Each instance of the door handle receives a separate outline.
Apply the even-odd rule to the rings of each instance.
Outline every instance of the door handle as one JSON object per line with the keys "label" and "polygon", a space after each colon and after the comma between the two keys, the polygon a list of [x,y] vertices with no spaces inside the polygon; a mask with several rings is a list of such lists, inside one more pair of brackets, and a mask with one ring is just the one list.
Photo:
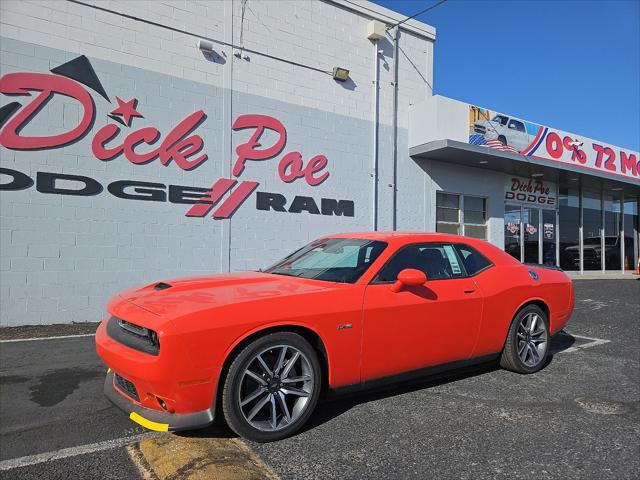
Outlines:
{"label": "door handle", "polygon": [[464,290],[465,295],[466,294],[470,294],[475,293],[476,290],[475,289],[472,289],[468,290]]}

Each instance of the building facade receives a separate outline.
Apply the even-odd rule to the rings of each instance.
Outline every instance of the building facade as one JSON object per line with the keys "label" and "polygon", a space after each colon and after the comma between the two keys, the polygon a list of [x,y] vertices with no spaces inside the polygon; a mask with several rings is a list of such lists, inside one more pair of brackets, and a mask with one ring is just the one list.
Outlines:
{"label": "building facade", "polygon": [[[314,238],[328,233],[379,229],[446,231],[485,238],[527,262],[558,264],[568,270],[626,271],[634,267],[638,257],[638,199],[640,187],[639,154],[432,94],[434,28],[413,20],[392,28],[403,16],[370,3],[348,0],[234,1],[4,1],[0,5],[0,251],[0,326],[101,320],[107,298],[124,288],[168,278],[263,267]],[[336,67],[349,70],[347,79],[337,80]]]}

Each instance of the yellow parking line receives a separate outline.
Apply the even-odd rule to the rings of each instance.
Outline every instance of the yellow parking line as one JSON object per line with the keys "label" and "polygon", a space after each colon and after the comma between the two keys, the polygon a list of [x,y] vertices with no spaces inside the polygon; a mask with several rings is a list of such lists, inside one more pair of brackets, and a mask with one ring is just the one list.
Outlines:
{"label": "yellow parking line", "polygon": [[[277,480],[277,476],[242,440],[216,437],[214,432],[211,438],[182,436],[178,434],[169,434],[149,439],[128,447],[129,455],[137,466],[144,478],[154,478],[160,480],[180,479],[191,480],[209,479],[222,480]],[[203,432],[212,432],[209,428]]]}

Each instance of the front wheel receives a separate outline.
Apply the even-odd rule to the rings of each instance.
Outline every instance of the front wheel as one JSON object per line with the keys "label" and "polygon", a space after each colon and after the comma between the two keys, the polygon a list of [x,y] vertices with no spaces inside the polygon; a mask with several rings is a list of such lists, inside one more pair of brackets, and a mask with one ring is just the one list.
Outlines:
{"label": "front wheel", "polygon": [[313,348],[302,336],[289,332],[277,332],[257,339],[244,348],[236,357],[230,367],[225,380],[222,400],[224,416],[228,424],[238,435],[256,442],[270,442],[290,436],[305,424],[317,404],[321,385],[321,371],[317,356]]}
{"label": "front wheel", "polygon": [[537,372],[544,366],[547,359],[550,340],[549,333],[549,320],[541,308],[535,305],[528,305],[520,310],[513,319],[500,360],[500,365],[504,368],[516,372],[526,374]]}

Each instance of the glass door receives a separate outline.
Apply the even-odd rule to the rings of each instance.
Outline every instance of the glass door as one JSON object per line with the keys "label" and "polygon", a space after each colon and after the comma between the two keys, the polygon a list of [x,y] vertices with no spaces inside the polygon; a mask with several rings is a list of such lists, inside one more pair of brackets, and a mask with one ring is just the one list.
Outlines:
{"label": "glass door", "polygon": [[551,265],[557,265],[557,214],[555,210],[549,210],[532,207],[506,204],[504,222],[505,226],[504,235],[505,251],[521,262],[528,263]]}
{"label": "glass door", "polygon": [[541,263],[540,258],[540,209],[537,208],[523,207],[523,213],[522,217],[524,241],[524,259],[523,263]]}
{"label": "glass door", "polygon": [[557,219],[555,210],[542,210],[542,263],[546,265],[557,265],[556,258],[557,245],[556,240],[557,236],[556,231]]}
{"label": "glass door", "polygon": [[505,224],[504,237],[504,245],[505,251],[521,262],[522,255],[521,248],[521,207],[513,205],[505,205],[504,226]]}

